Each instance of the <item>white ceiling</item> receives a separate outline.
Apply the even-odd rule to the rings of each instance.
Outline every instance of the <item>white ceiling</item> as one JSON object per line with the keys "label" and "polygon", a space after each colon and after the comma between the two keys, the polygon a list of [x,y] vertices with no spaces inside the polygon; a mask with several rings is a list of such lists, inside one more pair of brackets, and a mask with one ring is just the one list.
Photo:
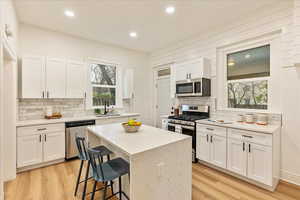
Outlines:
{"label": "white ceiling", "polygon": [[[19,19],[22,23],[26,23],[53,30],[62,32],[101,42],[117,45],[122,47],[149,52],[168,45],[191,37],[225,25],[228,25],[244,16],[248,16],[260,9],[265,9],[279,0],[180,0],[171,2],[160,0],[15,0],[15,3]],[[168,15],[163,11],[167,5],[175,5],[176,11],[174,15]],[[64,14],[64,9],[70,9],[75,11],[76,18],[72,19],[67,18]],[[130,31],[136,31],[138,34],[138,38],[134,39],[128,36]]]}

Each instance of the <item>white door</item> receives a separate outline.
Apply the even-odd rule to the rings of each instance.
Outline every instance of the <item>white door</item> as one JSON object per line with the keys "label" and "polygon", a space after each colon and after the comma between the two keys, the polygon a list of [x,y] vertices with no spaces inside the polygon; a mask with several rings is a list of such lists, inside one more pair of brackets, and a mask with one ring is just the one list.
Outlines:
{"label": "white door", "polygon": [[248,145],[247,143],[248,157],[248,178],[261,182],[268,185],[272,186],[272,151],[271,147],[268,147],[260,145],[249,143]]}
{"label": "white door", "polygon": [[17,138],[17,166],[18,168],[41,163],[43,160],[43,150],[42,135],[37,135],[22,136]]}
{"label": "white door", "polygon": [[211,135],[210,142],[211,140],[210,149],[210,162],[215,165],[224,168],[226,168],[227,156],[227,141],[226,137],[217,136],[215,135]]}
{"label": "white door", "polygon": [[67,63],[66,76],[66,94],[67,98],[84,98],[85,96],[87,81],[87,66],[83,63],[74,61],[70,61]]}
{"label": "white door", "polygon": [[47,98],[65,98],[66,96],[66,61],[63,59],[47,58],[46,69],[46,94]]}
{"label": "white door", "polygon": [[22,58],[22,83],[21,94],[22,98],[42,98],[46,94],[44,93],[45,87],[45,61],[44,57],[34,56],[28,56]]}
{"label": "white door", "polygon": [[156,126],[161,128],[162,126],[161,116],[164,115],[169,115],[171,110],[171,104],[170,85],[170,76],[162,76],[164,77],[159,77],[157,80],[157,111],[157,115],[156,120],[157,118]]}
{"label": "white door", "polygon": [[44,143],[44,162],[51,161],[63,158],[65,157],[65,132],[54,132],[52,133],[48,133],[44,134],[44,139],[43,137]]}
{"label": "white door", "polygon": [[197,132],[196,141],[196,157],[201,160],[208,162],[210,161],[210,143],[209,139],[210,135],[207,133],[203,132]]}
{"label": "white door", "polygon": [[237,140],[228,138],[228,142],[227,149],[228,147],[227,162],[227,169],[238,174],[245,176],[247,175],[247,156],[246,143],[240,140]]}

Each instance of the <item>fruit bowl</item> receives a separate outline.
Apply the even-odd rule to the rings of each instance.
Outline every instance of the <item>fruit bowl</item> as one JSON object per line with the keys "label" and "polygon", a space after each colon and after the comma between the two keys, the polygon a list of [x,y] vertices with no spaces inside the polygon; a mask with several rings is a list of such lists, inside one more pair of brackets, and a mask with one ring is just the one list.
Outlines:
{"label": "fruit bowl", "polygon": [[138,132],[141,125],[141,123],[140,122],[130,121],[129,122],[123,123],[122,122],[123,129],[124,127],[125,132],[130,133],[134,133]]}

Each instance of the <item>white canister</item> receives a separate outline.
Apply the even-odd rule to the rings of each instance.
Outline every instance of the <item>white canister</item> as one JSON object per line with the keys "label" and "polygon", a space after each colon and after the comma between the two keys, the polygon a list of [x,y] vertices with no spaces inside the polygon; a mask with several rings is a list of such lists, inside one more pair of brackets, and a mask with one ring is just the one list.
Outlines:
{"label": "white canister", "polygon": [[257,114],[257,122],[255,122],[259,125],[267,125],[268,123],[268,115],[266,114]]}
{"label": "white canister", "polygon": [[236,121],[237,119],[237,122],[244,122],[244,115],[242,114],[238,114],[237,117]]}
{"label": "white canister", "polygon": [[46,109],[46,115],[47,117],[51,117],[53,113],[52,107],[51,106],[47,106]]}
{"label": "white canister", "polygon": [[250,124],[254,123],[254,115],[252,114],[246,114],[245,117],[245,122]]}

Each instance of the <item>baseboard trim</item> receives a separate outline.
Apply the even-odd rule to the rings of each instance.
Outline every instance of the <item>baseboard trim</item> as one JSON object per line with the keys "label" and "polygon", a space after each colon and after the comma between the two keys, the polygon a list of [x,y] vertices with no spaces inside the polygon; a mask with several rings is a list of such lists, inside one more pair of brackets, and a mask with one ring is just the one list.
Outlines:
{"label": "baseboard trim", "polygon": [[280,179],[286,182],[291,183],[295,185],[296,185],[300,186],[300,175],[286,171],[287,170],[281,170],[281,177]]}
{"label": "baseboard trim", "polygon": [[17,173],[18,173],[31,170],[44,167],[60,163],[65,162],[65,159],[63,158],[61,159],[60,159],[52,161],[39,164],[25,167],[19,168],[17,169]]}

